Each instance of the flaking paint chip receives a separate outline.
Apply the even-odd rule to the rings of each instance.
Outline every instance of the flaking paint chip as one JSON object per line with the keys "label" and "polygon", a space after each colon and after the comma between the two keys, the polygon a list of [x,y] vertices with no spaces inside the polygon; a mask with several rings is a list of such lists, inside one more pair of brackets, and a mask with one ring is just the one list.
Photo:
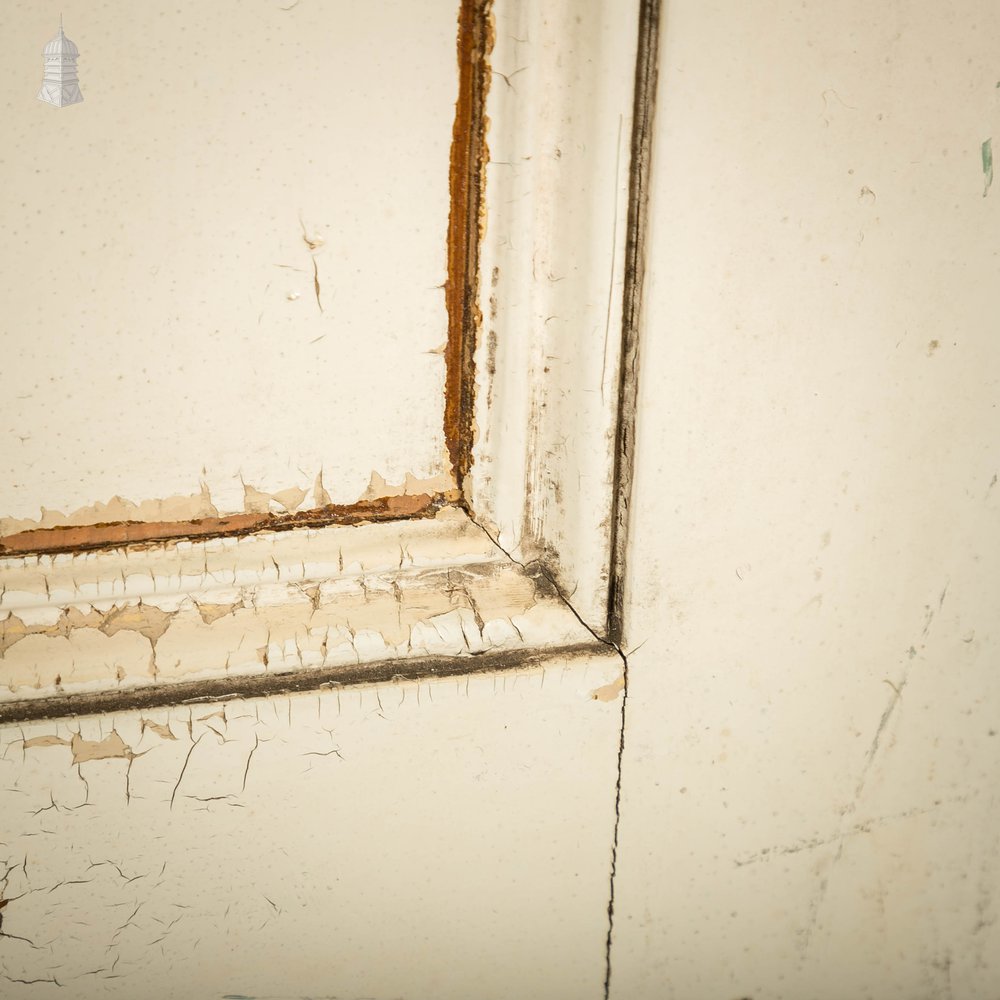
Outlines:
{"label": "flaking paint chip", "polygon": [[612,682],[595,689],[591,694],[592,700],[598,700],[606,703],[615,701],[624,690],[625,686],[624,673]]}

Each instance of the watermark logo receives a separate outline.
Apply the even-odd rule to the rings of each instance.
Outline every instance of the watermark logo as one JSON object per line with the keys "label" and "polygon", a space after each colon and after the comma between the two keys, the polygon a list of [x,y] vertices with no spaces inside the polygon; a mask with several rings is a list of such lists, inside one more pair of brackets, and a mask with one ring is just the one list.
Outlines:
{"label": "watermark logo", "polygon": [[43,50],[44,66],[44,78],[37,98],[58,108],[82,102],[83,98],[79,84],[76,62],[79,56],[79,49],[64,33],[61,16],[58,34],[46,44]]}

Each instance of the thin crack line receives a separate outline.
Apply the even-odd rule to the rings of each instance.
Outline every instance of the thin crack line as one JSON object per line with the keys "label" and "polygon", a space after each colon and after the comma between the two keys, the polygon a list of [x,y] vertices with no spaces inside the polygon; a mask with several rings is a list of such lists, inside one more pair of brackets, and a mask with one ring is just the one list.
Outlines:
{"label": "thin crack line", "polygon": [[533,569],[538,571],[552,587],[556,595],[574,617],[596,641],[612,650],[624,660],[625,655],[620,646],[612,640],[601,635],[583,619],[570,602],[546,566],[538,559],[533,559],[527,562],[518,559],[502,546],[496,537],[476,519],[472,512],[467,510],[471,523],[481,530],[487,537],[510,561],[530,574]]}
{"label": "thin crack line", "polygon": [[207,734],[203,732],[196,741],[193,742],[186,756],[178,778],[171,795],[169,808],[172,810],[176,795],[182,781],[192,755],[197,746]]}
{"label": "thin crack line", "polygon": [[607,908],[608,926],[605,949],[604,999],[608,1000],[610,992],[611,952],[614,920],[615,887],[618,854],[623,761],[625,748],[626,714],[628,696],[629,668],[628,657],[619,644],[612,639],[601,636],[582,618],[567,598],[548,569],[541,561],[536,559],[526,563],[517,559],[501,545],[488,529],[476,520],[471,511],[467,511],[470,521],[484,533],[490,541],[514,563],[527,572],[534,568],[547,580],[560,600],[576,619],[597,641],[615,652],[622,662],[622,694],[616,772],[614,808],[615,816],[612,835],[608,904]]}
{"label": "thin crack line", "polygon": [[621,799],[623,764],[625,748],[626,714],[629,691],[629,668],[628,659],[624,652],[616,647],[623,663],[623,680],[618,753],[614,804],[615,816],[611,853],[611,867],[609,883],[608,920],[608,927],[605,950],[605,965],[604,998],[609,1000],[610,994],[611,964],[611,955],[614,921],[615,890],[619,841],[619,832],[621,813]]}
{"label": "thin crack line", "polygon": [[653,124],[658,73],[658,49],[661,0],[640,0],[634,86],[628,207],[622,303],[622,332],[616,417],[611,520],[607,631],[623,662],[622,700],[615,796],[615,821],[612,843],[605,964],[604,1000],[610,1000],[615,898],[621,812],[621,796],[629,687],[629,659],[621,647],[625,644],[625,577],[628,534],[628,510],[632,492],[635,455],[635,435],[638,400],[639,342],[645,258],[644,250],[651,171]]}
{"label": "thin crack line", "polygon": [[312,260],[314,273],[314,289],[316,301],[321,314],[324,312],[321,301],[321,292],[318,271],[318,263],[314,255]]}

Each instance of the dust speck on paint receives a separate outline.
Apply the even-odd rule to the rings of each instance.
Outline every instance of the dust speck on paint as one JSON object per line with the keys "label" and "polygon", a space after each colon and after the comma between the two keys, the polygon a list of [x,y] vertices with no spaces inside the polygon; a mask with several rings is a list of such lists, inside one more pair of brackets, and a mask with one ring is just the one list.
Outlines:
{"label": "dust speck on paint", "polygon": [[993,180],[993,170],[992,139],[990,138],[983,142],[981,148],[982,166],[984,177],[984,186],[983,197],[986,197]]}

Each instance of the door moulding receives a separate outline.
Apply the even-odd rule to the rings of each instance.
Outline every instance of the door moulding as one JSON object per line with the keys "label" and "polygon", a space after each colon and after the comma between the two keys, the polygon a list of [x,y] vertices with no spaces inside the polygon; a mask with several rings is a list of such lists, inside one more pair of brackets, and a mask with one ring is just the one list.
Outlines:
{"label": "door moulding", "polygon": [[465,205],[449,236],[449,388],[446,421],[466,444],[450,450],[462,493],[393,498],[413,510],[362,510],[347,523],[282,522],[215,530],[201,538],[132,539],[116,548],[0,554],[0,721],[245,696],[405,677],[468,673],[517,666],[554,652],[620,656],[620,600],[631,462],[649,124],[655,68],[655,0],[465,0],[459,54],[465,59],[456,127],[471,131],[452,161],[452,206]]}

